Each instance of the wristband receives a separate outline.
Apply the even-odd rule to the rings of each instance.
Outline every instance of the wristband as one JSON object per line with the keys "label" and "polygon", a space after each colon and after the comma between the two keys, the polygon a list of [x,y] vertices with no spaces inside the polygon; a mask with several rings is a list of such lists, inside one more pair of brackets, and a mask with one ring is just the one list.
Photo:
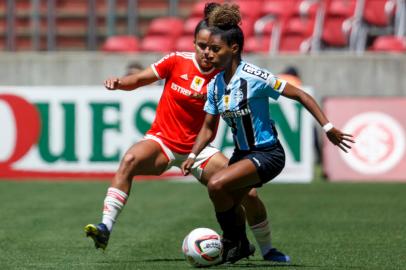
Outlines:
{"label": "wristband", "polygon": [[327,133],[328,132],[334,127],[332,123],[329,122],[323,126],[323,130]]}
{"label": "wristband", "polygon": [[192,153],[190,153],[187,158],[190,159],[196,159],[196,154]]}

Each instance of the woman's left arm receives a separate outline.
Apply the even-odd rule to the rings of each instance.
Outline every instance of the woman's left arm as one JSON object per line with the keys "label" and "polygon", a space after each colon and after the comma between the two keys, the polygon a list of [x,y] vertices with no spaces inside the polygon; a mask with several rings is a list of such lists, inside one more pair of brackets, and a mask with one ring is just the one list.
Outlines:
{"label": "woman's left arm", "polygon": [[296,100],[302,104],[314,117],[324,129],[329,140],[335,145],[336,145],[345,152],[347,152],[347,149],[351,149],[349,142],[354,143],[356,142],[352,139],[352,135],[344,133],[337,129],[330,123],[318,104],[314,99],[314,98],[302,90],[286,82],[286,85],[282,93],[282,95],[288,98]]}

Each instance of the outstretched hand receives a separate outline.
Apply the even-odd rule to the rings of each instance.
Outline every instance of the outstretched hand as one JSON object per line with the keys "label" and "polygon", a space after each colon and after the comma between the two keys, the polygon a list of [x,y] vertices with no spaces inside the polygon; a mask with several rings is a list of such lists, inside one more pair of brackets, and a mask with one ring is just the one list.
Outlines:
{"label": "outstretched hand", "polygon": [[353,141],[353,136],[350,134],[343,133],[339,130],[335,128],[333,128],[325,134],[327,135],[327,136],[330,141],[331,142],[345,152],[349,152],[347,150],[351,149],[351,147],[350,143],[355,143],[354,139]]}
{"label": "outstretched hand", "polygon": [[104,86],[109,90],[114,90],[119,89],[120,83],[120,79],[116,77],[114,78],[110,78],[104,81]]}
{"label": "outstretched hand", "polygon": [[184,176],[188,175],[191,171],[191,169],[195,161],[195,159],[189,158],[187,159],[182,163],[181,168],[184,175]]}

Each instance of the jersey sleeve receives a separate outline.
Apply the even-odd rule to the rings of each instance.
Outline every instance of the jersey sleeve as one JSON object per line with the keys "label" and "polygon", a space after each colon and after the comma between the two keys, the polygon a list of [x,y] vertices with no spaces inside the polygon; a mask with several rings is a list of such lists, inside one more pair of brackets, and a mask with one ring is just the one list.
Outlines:
{"label": "jersey sleeve", "polygon": [[214,90],[215,90],[215,78],[213,78],[209,83],[207,86],[207,99],[203,110],[210,114],[215,115],[219,114],[218,110],[215,96],[216,94]]}
{"label": "jersey sleeve", "polygon": [[265,88],[265,91],[269,97],[275,100],[279,98],[279,97],[282,93],[285,87],[287,82],[284,80],[280,79],[271,73],[270,73],[265,83],[264,90]]}
{"label": "jersey sleeve", "polygon": [[176,57],[175,53],[172,53],[165,56],[155,63],[151,65],[151,67],[158,79],[165,79],[171,72],[171,71],[175,65],[176,61]]}

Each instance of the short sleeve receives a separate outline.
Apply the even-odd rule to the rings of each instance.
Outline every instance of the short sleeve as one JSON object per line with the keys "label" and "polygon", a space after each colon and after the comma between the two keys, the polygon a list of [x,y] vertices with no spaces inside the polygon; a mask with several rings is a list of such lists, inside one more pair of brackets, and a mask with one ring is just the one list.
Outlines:
{"label": "short sleeve", "polygon": [[207,99],[203,110],[210,114],[215,115],[219,114],[215,96],[216,95],[215,90],[215,78],[213,78],[209,83],[207,86]]}
{"label": "short sleeve", "polygon": [[171,72],[171,71],[175,65],[176,60],[176,56],[175,53],[172,53],[165,56],[161,59],[155,63],[151,65],[151,67],[158,79],[165,79]]}
{"label": "short sleeve", "polygon": [[270,74],[267,79],[266,82],[265,89],[268,96],[276,100],[282,93],[285,87],[287,82],[284,80],[278,78],[272,74]]}

